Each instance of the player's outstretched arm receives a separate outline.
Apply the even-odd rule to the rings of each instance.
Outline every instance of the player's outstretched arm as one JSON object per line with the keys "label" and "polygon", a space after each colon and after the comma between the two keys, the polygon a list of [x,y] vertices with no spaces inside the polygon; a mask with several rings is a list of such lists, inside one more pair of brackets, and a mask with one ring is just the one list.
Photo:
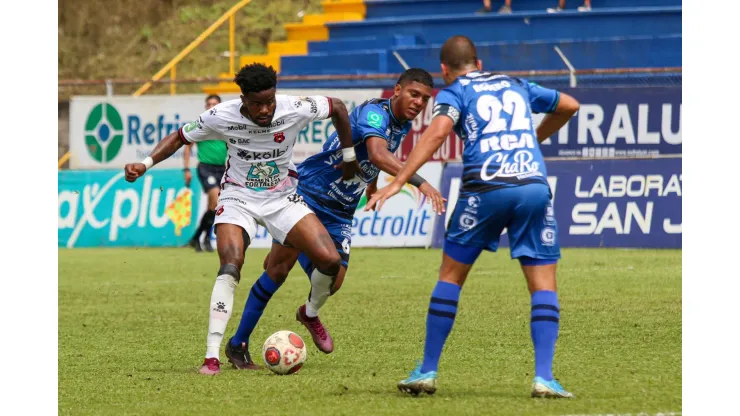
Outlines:
{"label": "player's outstretched arm", "polygon": [[449,135],[453,128],[453,119],[447,116],[440,115],[433,118],[430,126],[426,129],[410,154],[408,159],[391,184],[377,191],[369,201],[365,209],[367,211],[374,208],[377,203],[376,210],[380,210],[385,200],[398,193],[402,187],[431,157],[442,145]]}
{"label": "player's outstretched arm", "polygon": [[573,116],[578,110],[580,105],[578,101],[573,97],[561,92],[557,106],[552,112],[546,115],[536,130],[538,142],[542,142],[560,130]]}
{"label": "player's outstretched arm", "polygon": [[344,180],[349,180],[355,177],[360,172],[360,168],[357,162],[353,144],[351,126],[348,113],[345,104],[341,99],[327,97],[331,102],[332,111],[331,118],[337,133],[342,148],[344,165],[342,167],[343,172],[342,176]]}
{"label": "player's outstretched arm", "polygon": [[[381,170],[390,175],[395,177],[403,167],[403,163],[392,153],[387,149],[387,141],[381,137],[371,136],[365,140],[370,161]],[[414,173],[409,180],[408,183],[418,188],[428,199],[432,204],[433,210],[440,214],[445,210],[444,203],[446,199],[442,197],[441,193],[427,182],[425,179],[416,173]]]}
{"label": "player's outstretched arm", "polygon": [[176,152],[183,144],[178,132],[176,131],[167,136],[157,144],[150,156],[138,163],[132,163],[126,164],[124,168],[125,174],[125,179],[129,182],[133,182],[139,177],[143,175],[146,171],[154,165],[168,158]]}
{"label": "player's outstretched arm", "polygon": [[191,152],[191,146],[185,146],[183,150],[184,173],[185,185],[189,187],[192,179],[192,175],[189,169],[189,164]]}

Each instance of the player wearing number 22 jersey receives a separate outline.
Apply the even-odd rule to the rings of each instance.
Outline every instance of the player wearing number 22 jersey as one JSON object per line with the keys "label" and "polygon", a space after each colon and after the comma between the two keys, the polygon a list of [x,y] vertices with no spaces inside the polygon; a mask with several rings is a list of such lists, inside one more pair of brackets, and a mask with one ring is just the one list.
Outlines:
{"label": "player wearing number 22 jersey", "polygon": [[[368,204],[370,208],[398,192],[401,184],[423,164],[454,130],[464,143],[462,181],[458,199],[448,224],[439,279],[431,297],[427,318],[427,330],[423,362],[404,380],[398,383],[398,389],[412,394],[435,393],[437,386],[437,371],[442,349],[455,319],[461,289],[474,262],[483,250],[496,251],[502,231],[507,228],[512,257],[519,260],[531,294],[531,314],[530,329],[535,352],[535,375],[531,394],[536,397],[572,397],[552,376],[552,362],[559,326],[559,306],[556,293],[555,272],[560,253],[557,237],[557,230],[545,165],[539,144],[562,127],[578,109],[578,103],[572,97],[521,79],[483,71],[473,43],[466,37],[454,36],[444,44],[441,51],[441,66],[443,77],[448,86],[437,94],[432,123],[417,143],[402,170],[391,185],[378,191]],[[547,113],[541,124],[535,129],[532,113]]]}

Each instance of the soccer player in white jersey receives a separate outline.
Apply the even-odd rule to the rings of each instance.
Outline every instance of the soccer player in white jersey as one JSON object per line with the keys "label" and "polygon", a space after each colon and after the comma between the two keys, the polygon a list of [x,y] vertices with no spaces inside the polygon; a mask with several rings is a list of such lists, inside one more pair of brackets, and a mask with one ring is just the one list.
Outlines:
{"label": "soccer player in white jersey", "polygon": [[[343,179],[352,179],[360,170],[354,150],[348,112],[342,100],[320,96],[296,97],[276,94],[277,77],[273,68],[260,64],[251,64],[242,68],[234,80],[243,92],[239,99],[226,101],[203,113],[196,120],[164,138],[143,162],[126,164],[125,169],[126,181],[133,182],[154,165],[169,157],[184,145],[207,140],[223,140],[228,146],[227,168],[222,179],[215,221],[220,266],[212,294],[209,309],[210,316],[205,359],[200,370],[202,374],[218,374],[220,370],[219,350],[232,309],[235,288],[239,282],[246,249],[255,236],[257,224],[263,225],[279,243],[286,243],[305,253],[317,267],[311,277],[311,291],[308,301],[318,310],[327,299],[340,268],[340,257],[328,232],[296,191],[298,175],[292,161],[292,152],[298,133],[312,120],[331,118],[341,142],[343,159]],[[246,346],[243,350],[244,368],[256,369]],[[272,296],[268,287],[261,296]]]}

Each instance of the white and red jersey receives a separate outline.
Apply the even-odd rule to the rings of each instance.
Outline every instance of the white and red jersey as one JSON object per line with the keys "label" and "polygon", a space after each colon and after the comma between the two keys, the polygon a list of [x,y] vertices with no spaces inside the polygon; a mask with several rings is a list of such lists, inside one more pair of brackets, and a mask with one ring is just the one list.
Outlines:
{"label": "white and red jersey", "polygon": [[242,101],[238,99],[223,102],[201,114],[197,120],[186,125],[179,130],[180,139],[187,144],[209,140],[220,140],[226,142],[228,150],[227,168],[221,182],[222,187],[228,183],[253,191],[255,196],[270,194],[262,191],[269,190],[275,192],[292,191],[297,181],[289,179],[297,177],[296,169],[292,161],[293,147],[300,131],[311,121],[325,119],[331,116],[332,108],[331,100],[322,96],[301,97],[282,95],[276,95],[276,107],[272,123],[267,127],[259,126],[240,113]]}

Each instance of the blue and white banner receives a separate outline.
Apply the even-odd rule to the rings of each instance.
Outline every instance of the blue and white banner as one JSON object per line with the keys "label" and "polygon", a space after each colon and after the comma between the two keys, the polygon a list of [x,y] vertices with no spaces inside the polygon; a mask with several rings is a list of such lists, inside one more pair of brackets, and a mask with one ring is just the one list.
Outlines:
{"label": "blue and white banner", "polygon": [[182,246],[192,237],[202,213],[205,197],[197,180],[191,181],[191,189],[185,186],[182,170],[153,169],[134,183],[125,182],[123,169],[113,171],[59,171],[58,176],[58,247],[149,246]]}
{"label": "blue and white banner", "polygon": [[[594,157],[609,158],[640,157],[682,153],[682,87],[652,87],[650,88],[587,88],[567,89],[563,91],[580,101],[580,111],[556,134],[540,145],[544,157]],[[535,114],[533,123],[538,126],[545,114]]]}
{"label": "blue and white banner", "polygon": [[[559,230],[559,240],[562,247],[682,248],[682,158],[662,158],[657,159],[628,159],[569,161],[552,161],[547,163],[548,181],[553,193],[553,203]],[[458,163],[447,164],[443,173],[440,192],[448,198],[447,220],[458,198],[462,165]],[[437,221],[433,238],[433,247],[442,247],[447,222]],[[509,246],[505,231],[501,239],[501,247]]]}
{"label": "blue and white banner", "polygon": [[[191,238],[206,208],[206,198],[198,180],[192,180],[190,188],[185,187],[182,169],[155,169],[133,183],[125,182],[123,170],[111,171],[59,171],[58,176],[58,247],[149,246],[183,246]],[[382,211],[363,212],[366,201],[364,195],[353,220],[351,234],[353,247],[430,247],[436,217],[426,199],[414,186],[406,185],[398,195],[385,204]],[[419,172],[433,186],[438,187],[442,172],[442,163],[432,162],[422,167]],[[258,226],[256,235],[250,246],[254,248],[270,248],[273,240],[265,228]],[[378,187],[386,186],[393,178],[381,172],[378,179]],[[209,237],[215,246],[215,236],[212,231]]]}

